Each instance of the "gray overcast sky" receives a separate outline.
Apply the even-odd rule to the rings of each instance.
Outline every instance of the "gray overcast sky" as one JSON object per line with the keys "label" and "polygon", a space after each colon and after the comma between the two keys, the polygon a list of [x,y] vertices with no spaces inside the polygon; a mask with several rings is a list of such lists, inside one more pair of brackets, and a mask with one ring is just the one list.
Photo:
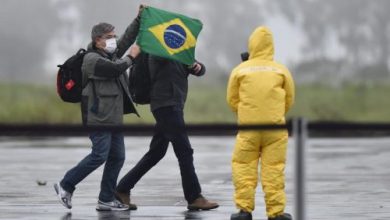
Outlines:
{"label": "gray overcast sky", "polygon": [[[34,74],[43,73],[47,76],[54,76],[56,72],[56,65],[62,62],[81,47],[86,47],[90,39],[90,31],[92,26],[97,23],[103,21],[114,24],[119,35],[137,14],[137,9],[140,4],[144,4],[171,11],[180,13],[200,20],[204,23],[204,27],[199,37],[196,51],[197,59],[205,63],[211,72],[216,73],[228,74],[232,68],[240,62],[240,53],[247,50],[247,40],[252,31],[259,25],[268,25],[274,33],[276,51],[275,59],[292,69],[303,62],[319,59],[338,59],[344,61],[351,61],[351,66],[357,63],[370,64],[382,56],[376,51],[387,52],[383,48],[388,47],[385,34],[382,42],[371,45],[372,40],[377,40],[376,33],[373,38],[355,35],[353,31],[362,28],[372,27],[375,22],[377,11],[387,5],[386,1],[374,1],[380,5],[367,11],[356,21],[353,13],[356,7],[347,0],[331,1],[327,2],[303,0],[276,0],[272,1],[262,0],[199,0],[195,1],[185,0],[166,0],[162,1],[152,0],[81,0],[3,0],[0,9],[0,33],[2,37],[0,44],[0,80],[28,80],[31,76],[24,76],[25,66],[29,67]],[[355,0],[366,7],[371,5],[369,0]],[[313,10],[318,4],[328,9],[320,11]],[[341,37],[343,29],[348,29],[350,33]],[[369,35],[380,29],[370,28]],[[344,38],[344,44],[340,44],[340,37]],[[323,70],[327,72],[334,72],[339,70]],[[385,14],[382,22],[388,20]],[[372,19],[374,23],[363,22]],[[361,44],[360,40],[365,40],[365,44]]]}

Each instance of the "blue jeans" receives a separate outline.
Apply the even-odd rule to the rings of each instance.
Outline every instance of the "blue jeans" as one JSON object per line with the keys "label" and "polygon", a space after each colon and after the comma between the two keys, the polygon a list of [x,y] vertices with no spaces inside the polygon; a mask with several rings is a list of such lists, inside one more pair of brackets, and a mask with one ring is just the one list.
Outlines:
{"label": "blue jeans", "polygon": [[75,186],[91,173],[104,163],[106,162],[103,173],[103,176],[101,182],[101,190],[99,196],[99,200],[105,202],[114,201],[114,193],[119,173],[124,163],[125,157],[124,137],[122,133],[106,132],[91,132],[89,136],[92,142],[92,152],[66,173],[60,184],[67,192],[73,193],[75,189]]}
{"label": "blue jeans", "polygon": [[185,129],[185,124],[182,110],[179,107],[171,106],[157,109],[153,112],[156,122],[154,133],[149,150],[137,164],[134,168],[127,173],[120,181],[117,187],[117,191],[125,193],[129,192],[142,177],[145,174],[165,156],[168,148],[169,142],[171,142],[176,156],[179,162],[182,184],[185,197],[188,203],[191,203],[201,195],[201,186],[200,186],[193,162],[193,150],[190,144],[187,133]]}

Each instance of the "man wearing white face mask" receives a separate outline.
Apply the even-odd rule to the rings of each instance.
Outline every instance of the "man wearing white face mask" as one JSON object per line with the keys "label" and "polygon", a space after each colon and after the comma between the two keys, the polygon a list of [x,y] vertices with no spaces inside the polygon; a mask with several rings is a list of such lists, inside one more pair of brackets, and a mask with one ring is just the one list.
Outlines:
{"label": "man wearing white face mask", "polygon": [[105,45],[104,49],[107,53],[112,54],[114,53],[117,48],[117,41],[115,37],[105,40]]}
{"label": "man wearing white face mask", "polygon": [[[132,22],[118,41],[117,41],[113,25],[106,23],[99,23],[92,28],[91,36],[92,41],[88,47],[88,52],[84,57],[82,66],[83,82],[82,100],[81,105],[83,124],[87,126],[114,126],[123,124],[123,114],[132,113],[138,114],[133,104],[128,88],[128,77],[125,72],[132,64],[134,59],[140,52],[140,48],[135,44],[131,46],[134,43],[139,31],[139,14],[136,19]],[[81,181],[101,165],[105,163],[98,203],[96,209],[99,211],[113,211],[128,210],[129,206],[122,203],[115,199],[114,193],[119,172],[123,165],[125,157],[124,135],[120,132],[108,130],[104,130],[90,131],[89,136],[92,142],[92,152],[88,155],[73,168],[66,173],[62,180],[54,185],[55,190],[61,203],[67,208],[72,209],[71,199],[76,186]],[[130,46],[131,47],[127,55],[123,56]]]}

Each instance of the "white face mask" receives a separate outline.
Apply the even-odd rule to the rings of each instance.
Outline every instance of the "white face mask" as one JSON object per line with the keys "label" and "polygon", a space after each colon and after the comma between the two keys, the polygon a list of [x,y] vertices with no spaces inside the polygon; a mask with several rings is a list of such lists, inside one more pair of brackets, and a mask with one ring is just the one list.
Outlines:
{"label": "white face mask", "polygon": [[105,51],[111,54],[114,53],[117,48],[117,43],[115,38],[110,38],[112,39],[107,39],[105,43],[106,43],[106,45],[104,49],[105,49]]}

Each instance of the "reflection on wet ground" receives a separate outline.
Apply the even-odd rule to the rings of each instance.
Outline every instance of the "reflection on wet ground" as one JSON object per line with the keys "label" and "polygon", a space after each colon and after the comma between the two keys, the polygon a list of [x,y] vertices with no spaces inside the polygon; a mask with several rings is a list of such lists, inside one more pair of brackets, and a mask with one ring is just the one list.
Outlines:
{"label": "reflection on wet ground", "polygon": [[[132,201],[138,205],[138,211],[112,212],[96,212],[95,207],[98,195],[102,168],[98,169],[77,186],[73,199],[73,210],[67,210],[58,203],[52,185],[59,180],[69,168],[73,166],[90,151],[88,138],[57,138],[24,140],[0,139],[0,219],[79,220],[89,219],[106,220],[126,219],[137,220],[159,219],[164,220],[209,220],[230,219],[230,214],[236,211],[232,200],[233,190],[230,164],[231,154],[234,143],[234,137],[197,137],[191,139],[195,154],[195,166],[202,186],[203,194],[209,199],[218,201],[220,206],[217,210],[198,212],[190,212],[186,210],[186,204],[182,192],[179,169],[171,147],[165,158],[142,179],[132,192]],[[307,185],[307,219],[314,220],[346,219],[363,220],[372,219],[381,220],[390,219],[390,138],[360,139],[342,139],[309,139],[306,153]],[[126,138],[126,162],[119,176],[123,176],[147,150],[150,138]],[[293,214],[294,194],[294,144],[291,138],[288,153],[288,163],[286,169],[286,189],[288,200],[286,211]],[[261,187],[258,187],[254,219],[261,220],[266,219]]]}

